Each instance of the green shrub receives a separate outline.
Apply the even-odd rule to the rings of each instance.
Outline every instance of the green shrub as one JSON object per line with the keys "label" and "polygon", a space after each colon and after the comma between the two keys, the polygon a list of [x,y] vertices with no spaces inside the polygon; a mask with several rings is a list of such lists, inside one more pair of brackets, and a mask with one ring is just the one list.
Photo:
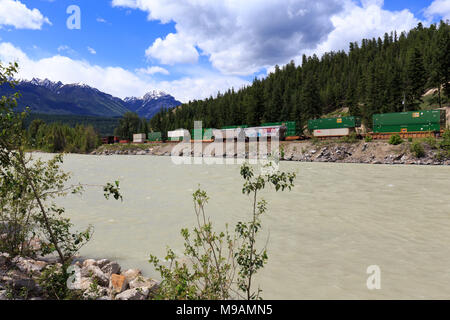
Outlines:
{"label": "green shrub", "polygon": [[411,152],[414,154],[416,158],[420,158],[424,156],[425,156],[425,151],[423,146],[421,142],[417,141],[416,141],[412,143],[411,148]]}
{"label": "green shrub", "polygon": [[341,138],[341,142],[348,143],[355,143],[359,141],[357,134],[354,131],[347,136],[345,136]]}
{"label": "green shrub", "polygon": [[443,136],[443,140],[440,143],[440,148],[449,152],[450,152],[450,129],[448,129],[444,132]]}
{"label": "green shrub", "polygon": [[[215,232],[212,223],[204,211],[209,199],[205,191],[197,190],[193,195],[197,226],[191,231],[183,229],[181,233],[185,242],[184,259],[178,258],[171,249],[167,249],[164,265],[156,256],[151,255],[149,261],[161,275],[162,281],[156,297],[158,299],[171,300],[220,300],[241,298],[251,300],[261,299],[261,288],[254,289],[254,278],[258,271],[264,267],[268,259],[266,246],[258,245],[257,236],[262,227],[261,216],[267,212],[267,202],[263,199],[258,199],[258,195],[267,186],[272,185],[275,191],[290,190],[294,185],[295,173],[288,173],[268,170],[275,169],[272,164],[265,166],[267,172],[256,176],[248,163],[241,166],[241,175],[244,181],[242,192],[251,199],[252,207],[250,220],[246,222],[238,222],[235,227],[235,233],[231,234],[227,228],[222,232]],[[182,260],[189,261],[189,265]]]}
{"label": "green shrub", "polygon": [[413,142],[413,138],[409,137],[408,140],[408,142],[411,142],[409,143]]}
{"label": "green shrub", "polygon": [[398,145],[402,143],[403,143],[403,139],[397,134],[393,135],[392,135],[389,140],[388,143],[392,145]]}
{"label": "green shrub", "polygon": [[427,145],[433,149],[437,149],[438,148],[438,144],[437,143],[436,138],[432,137],[427,137],[422,139],[422,142],[427,144]]}
{"label": "green shrub", "polygon": [[365,142],[372,142],[373,141],[373,137],[370,135],[366,135],[365,138]]}

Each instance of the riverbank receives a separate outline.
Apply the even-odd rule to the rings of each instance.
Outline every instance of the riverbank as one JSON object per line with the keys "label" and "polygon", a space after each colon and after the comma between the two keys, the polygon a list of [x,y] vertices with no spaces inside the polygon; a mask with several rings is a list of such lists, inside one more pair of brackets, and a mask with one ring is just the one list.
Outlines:
{"label": "riverbank", "polygon": [[[55,258],[34,257],[36,258],[20,257],[11,258],[7,253],[0,253],[0,300],[51,300],[57,298],[48,294],[58,290],[58,286],[69,286],[69,296],[63,297],[57,299],[97,300],[144,300],[151,299],[159,287],[159,282],[143,276],[141,271],[137,269],[122,270],[120,265],[116,262],[105,259],[99,260],[75,258],[69,268],[73,273],[67,284],[60,282],[65,279],[56,275],[61,274],[62,266]],[[51,276],[48,271],[52,269]]]}
{"label": "riverbank", "polygon": [[[419,158],[411,151],[411,142],[406,141],[399,145],[391,145],[386,141],[377,141],[369,142],[359,141],[352,143],[348,143],[329,140],[331,141],[304,141],[280,142],[280,158],[285,161],[316,162],[353,163],[378,164],[431,165],[450,165],[450,154],[429,143],[421,142],[424,149],[424,155]],[[137,155],[170,156],[175,150],[176,143],[153,143],[151,144],[103,145],[91,153],[91,155]],[[214,143],[203,143],[201,152],[194,151],[193,144],[190,151],[191,156],[208,157],[247,158],[252,154],[249,150],[249,144],[246,142],[245,153],[239,153],[236,146],[232,144],[225,144],[226,153],[214,151]],[[270,154],[271,147],[269,142],[268,151],[263,154]],[[181,155],[181,152],[177,150],[175,154]]]}

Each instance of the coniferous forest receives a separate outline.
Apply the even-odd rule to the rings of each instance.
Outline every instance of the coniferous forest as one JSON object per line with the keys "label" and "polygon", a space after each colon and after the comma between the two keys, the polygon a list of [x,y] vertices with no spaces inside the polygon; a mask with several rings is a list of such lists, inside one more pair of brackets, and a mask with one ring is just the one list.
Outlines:
{"label": "coniferous forest", "polygon": [[217,97],[186,103],[180,107],[161,111],[150,120],[151,128],[155,131],[165,132],[179,128],[192,129],[194,120],[203,120],[203,126],[218,128],[228,125],[258,125],[265,122],[296,121],[299,127],[303,127],[309,119],[317,118],[347,106],[349,114],[361,116],[364,124],[370,128],[372,114],[415,110],[425,107],[423,96],[429,89],[437,88],[430,101],[437,107],[449,104],[450,91],[450,24],[441,21],[440,25],[432,25],[428,28],[419,23],[417,27],[406,33],[387,32],[383,38],[364,39],[360,42],[350,43],[348,53],[344,51],[326,53],[320,59],[315,55],[309,57],[303,56],[301,67],[292,62],[282,67],[276,66],[275,71],[263,79],[254,79],[252,84],[237,91],[230,89],[224,93],[218,93]]}

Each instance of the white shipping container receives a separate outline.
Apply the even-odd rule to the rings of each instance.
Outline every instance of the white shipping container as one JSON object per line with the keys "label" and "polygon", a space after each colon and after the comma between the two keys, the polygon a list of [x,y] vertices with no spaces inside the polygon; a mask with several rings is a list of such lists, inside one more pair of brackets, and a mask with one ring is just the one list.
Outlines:
{"label": "white shipping container", "polygon": [[314,130],[313,135],[316,137],[338,136],[346,136],[350,134],[350,128],[337,128],[335,129],[326,129]]}
{"label": "white shipping container", "polygon": [[133,142],[136,143],[144,143],[146,140],[146,134],[133,134]]}
{"label": "white shipping container", "polygon": [[184,129],[179,129],[172,131],[168,131],[168,137],[171,138],[175,138],[188,137],[190,135],[188,130]]}
{"label": "white shipping container", "polygon": [[246,137],[250,138],[261,137],[280,138],[281,136],[281,132],[283,128],[282,126],[274,126],[272,127],[257,127],[247,128],[245,129],[245,133]]}
{"label": "white shipping container", "polygon": [[234,140],[232,139],[241,140],[245,140],[245,133],[243,129],[241,128],[238,128],[234,129],[213,129],[213,135],[215,139],[216,140],[220,141],[221,140]]}

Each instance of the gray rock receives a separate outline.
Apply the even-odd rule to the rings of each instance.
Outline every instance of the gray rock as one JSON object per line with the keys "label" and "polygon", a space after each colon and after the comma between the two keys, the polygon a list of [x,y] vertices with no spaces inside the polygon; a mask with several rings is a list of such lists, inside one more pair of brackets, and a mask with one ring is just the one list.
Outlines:
{"label": "gray rock", "polygon": [[95,265],[99,267],[100,268],[102,268],[109,263],[111,262],[107,259],[103,259],[101,260],[96,261]]}
{"label": "gray rock", "polygon": [[146,300],[148,297],[149,293],[149,289],[147,288],[134,288],[125,291],[117,295],[116,295],[115,299],[118,300]]}
{"label": "gray rock", "polygon": [[113,274],[120,274],[121,267],[120,266],[117,262],[110,262],[101,268],[101,271],[107,274],[108,278]]}
{"label": "gray rock", "polygon": [[132,280],[129,284],[130,289],[139,288],[147,288],[152,292],[156,291],[159,287],[159,282],[155,280],[151,279],[146,279],[142,277],[137,277],[136,279]]}
{"label": "gray rock", "polygon": [[109,284],[109,276],[103,272],[100,268],[94,265],[89,266],[81,269],[81,277],[88,278],[92,278],[93,280],[97,280],[98,284],[102,286],[108,286]]}
{"label": "gray rock", "polygon": [[0,301],[3,300],[8,300],[8,298],[7,291],[5,290],[1,290],[0,293]]}

